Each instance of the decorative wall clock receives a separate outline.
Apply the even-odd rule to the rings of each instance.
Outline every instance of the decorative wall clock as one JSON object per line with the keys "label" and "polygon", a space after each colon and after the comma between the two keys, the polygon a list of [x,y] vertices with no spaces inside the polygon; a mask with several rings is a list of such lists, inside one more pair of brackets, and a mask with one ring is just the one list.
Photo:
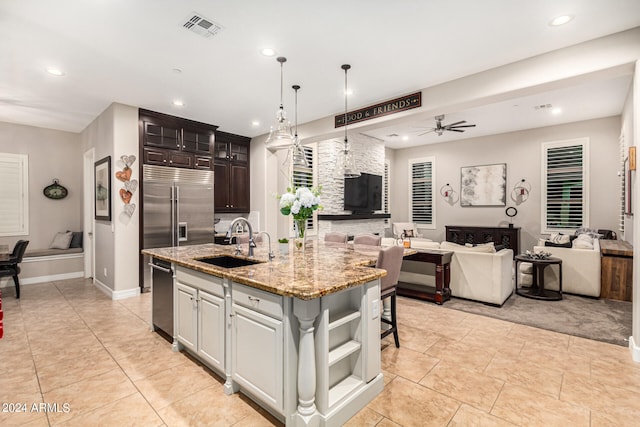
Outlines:
{"label": "decorative wall clock", "polygon": [[59,180],[56,178],[51,185],[47,186],[43,189],[43,194],[48,198],[57,200],[65,198],[68,194],[68,190],[63,186],[59,184]]}

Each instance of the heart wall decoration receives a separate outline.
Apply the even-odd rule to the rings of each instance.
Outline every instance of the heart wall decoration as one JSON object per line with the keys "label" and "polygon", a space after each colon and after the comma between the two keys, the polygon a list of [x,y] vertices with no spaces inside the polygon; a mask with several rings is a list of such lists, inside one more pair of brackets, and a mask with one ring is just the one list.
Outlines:
{"label": "heart wall decoration", "polygon": [[131,178],[133,171],[131,167],[136,160],[136,155],[124,155],[120,157],[120,159],[124,165],[123,170],[115,172],[115,178],[124,183],[124,187],[119,190],[119,194],[124,204],[124,213],[130,217],[135,213],[136,203],[131,203],[133,196],[138,186],[138,181]]}

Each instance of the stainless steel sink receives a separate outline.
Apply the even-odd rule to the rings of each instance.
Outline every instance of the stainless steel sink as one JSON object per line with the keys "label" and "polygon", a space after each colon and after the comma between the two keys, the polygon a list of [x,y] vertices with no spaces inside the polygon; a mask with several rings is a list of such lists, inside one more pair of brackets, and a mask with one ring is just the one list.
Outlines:
{"label": "stainless steel sink", "polygon": [[196,260],[213,265],[224,268],[233,268],[240,267],[262,263],[263,261],[249,259],[236,257],[225,255],[220,256],[197,258]]}

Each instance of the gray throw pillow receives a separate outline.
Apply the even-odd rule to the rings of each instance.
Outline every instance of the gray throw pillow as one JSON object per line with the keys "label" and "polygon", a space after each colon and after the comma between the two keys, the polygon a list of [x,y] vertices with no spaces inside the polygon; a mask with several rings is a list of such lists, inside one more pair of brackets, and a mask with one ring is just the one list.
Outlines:
{"label": "gray throw pillow", "polygon": [[55,236],[49,248],[52,249],[68,249],[70,245],[72,237],[72,232],[58,232]]}

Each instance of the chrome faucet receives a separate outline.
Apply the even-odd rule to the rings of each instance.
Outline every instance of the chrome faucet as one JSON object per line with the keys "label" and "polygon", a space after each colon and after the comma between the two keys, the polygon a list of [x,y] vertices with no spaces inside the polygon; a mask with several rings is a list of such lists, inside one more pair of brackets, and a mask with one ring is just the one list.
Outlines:
{"label": "chrome faucet", "polygon": [[[248,257],[254,257],[254,249],[256,245],[253,239],[253,233],[252,226],[246,218],[242,217],[238,217],[232,221],[226,234],[226,238],[231,239],[232,237],[234,228],[240,223],[245,223],[248,228],[249,232],[249,242]],[[239,251],[236,252],[239,254]]]}
{"label": "chrome faucet", "polygon": [[268,238],[268,257],[269,261],[272,261],[275,257],[275,256],[271,249],[271,239],[269,233],[265,231],[263,231],[258,234],[266,234],[266,235]]}

